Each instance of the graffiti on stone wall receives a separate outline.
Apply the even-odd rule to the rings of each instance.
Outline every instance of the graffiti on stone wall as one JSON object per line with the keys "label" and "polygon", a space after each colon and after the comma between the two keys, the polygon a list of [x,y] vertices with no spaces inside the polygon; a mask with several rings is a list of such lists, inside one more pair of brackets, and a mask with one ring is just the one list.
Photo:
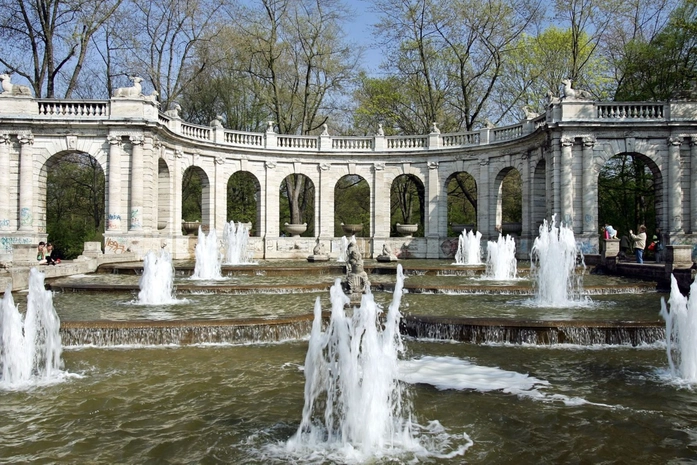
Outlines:
{"label": "graffiti on stone wall", "polygon": [[0,219],[0,229],[9,229],[10,225],[10,220],[8,219]]}
{"label": "graffiti on stone wall", "polygon": [[32,244],[32,238],[22,237],[14,237],[2,236],[0,239],[0,250],[7,252],[11,252],[13,244]]}
{"label": "graffiti on stone wall", "polygon": [[599,252],[596,246],[595,246],[588,240],[577,241],[577,246],[581,253],[585,255],[586,254],[598,254]]}
{"label": "graffiti on stone wall", "polygon": [[105,247],[108,252],[116,254],[117,253],[123,253],[127,251],[125,245],[121,244],[116,240],[111,238],[107,238],[105,241]]}
{"label": "graffiti on stone wall", "polygon": [[30,208],[26,207],[22,207],[20,211],[20,226],[31,226],[33,222],[33,219]]}
{"label": "graffiti on stone wall", "polygon": [[121,218],[119,214],[109,214],[107,220],[107,229],[119,229],[120,227],[121,222]]}
{"label": "graffiti on stone wall", "polygon": [[459,244],[459,238],[449,238],[441,243],[440,247],[442,252],[446,257],[450,258],[454,257],[457,251]]}
{"label": "graffiti on stone wall", "polygon": [[139,209],[132,209],[130,215],[130,222],[131,228],[136,228],[141,226],[140,216]]}

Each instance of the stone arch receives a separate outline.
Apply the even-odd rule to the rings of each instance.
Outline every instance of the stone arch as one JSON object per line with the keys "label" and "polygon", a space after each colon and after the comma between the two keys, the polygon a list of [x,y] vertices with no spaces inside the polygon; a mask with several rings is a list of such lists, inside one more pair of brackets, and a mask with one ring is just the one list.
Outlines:
{"label": "stone arch", "polygon": [[522,205],[523,201],[522,188],[522,177],[520,171],[514,167],[508,166],[499,171],[494,180],[496,209],[495,222],[497,232],[505,234],[518,235],[522,234]]}
{"label": "stone arch", "polygon": [[253,173],[244,170],[234,172],[228,179],[226,192],[227,194],[226,222],[232,221],[246,223],[253,223],[250,232],[250,236],[256,236],[260,235],[261,229],[261,210],[259,207],[261,195],[261,185],[259,179]]}
{"label": "stone arch", "polygon": [[298,224],[307,223],[307,228],[302,234],[303,237],[314,237],[315,233],[316,204],[315,199],[317,193],[315,188],[315,184],[311,177],[302,173],[291,173],[284,177],[279,184],[279,226],[282,231],[286,223],[293,224]]}
{"label": "stone arch", "polygon": [[414,224],[418,225],[418,229],[414,236],[424,236],[424,224],[426,212],[426,207],[425,188],[422,179],[414,174],[409,173],[396,176],[392,182],[390,188],[390,207],[391,229],[391,236],[401,235],[396,231],[396,224]]}
{"label": "stone arch", "polygon": [[[656,228],[660,228],[664,231],[668,230],[665,192],[664,185],[664,176],[660,167],[653,157],[640,152],[633,152],[621,151],[611,156],[601,158],[601,163],[595,166],[595,180],[597,187],[597,197],[596,201],[598,222],[598,229],[604,226],[604,223],[611,223],[619,232],[618,237],[627,235],[630,228],[635,231],[639,224],[632,224],[644,221],[647,227],[647,234],[651,235]],[[651,180],[652,186],[648,186],[651,192],[650,205],[647,205],[647,217],[643,219],[639,218],[635,221],[626,217],[633,215],[633,212],[626,212],[617,220],[608,217],[608,202],[612,201],[612,194],[606,191],[609,186],[603,186],[600,178],[603,174],[607,175],[609,170],[613,170],[611,164],[615,163],[619,164],[626,163],[627,158],[636,159],[640,162],[644,169],[651,173]],[[622,184],[626,186],[626,182]]]}
{"label": "stone arch", "polygon": [[449,175],[444,184],[445,196],[447,199],[447,214],[448,236],[455,237],[459,235],[463,226],[468,230],[477,228],[477,202],[478,196],[477,192],[478,184],[476,178],[470,173],[466,171],[458,171]]}
{"label": "stone arch", "polygon": [[191,165],[182,172],[182,178],[181,183],[182,189],[181,196],[182,220],[186,222],[199,221],[208,227],[212,227],[211,202],[211,198],[212,188],[209,177],[205,170],[197,165]]}
{"label": "stone arch", "polygon": [[[48,239],[55,243],[57,250],[66,258],[75,258],[82,250],[83,241],[101,240],[105,229],[106,211],[106,180],[105,169],[98,159],[89,153],[77,150],[65,150],[54,154],[44,160],[38,174],[39,181],[35,207],[36,216],[34,226],[39,232],[49,234]],[[80,221],[68,217],[68,207],[73,207],[76,200],[85,200],[84,227],[76,233],[84,235],[74,249],[62,238],[67,234],[74,234],[73,227],[78,228]],[[85,179],[81,182],[70,182],[77,175]],[[67,193],[66,189],[80,189],[80,192]]]}
{"label": "stone arch", "polygon": [[356,174],[347,174],[338,179],[334,186],[334,237],[340,237],[344,235],[348,235],[342,228],[342,223],[347,224],[360,224],[362,229],[354,234],[357,236],[370,236],[371,226],[371,191],[369,183],[363,176]]}

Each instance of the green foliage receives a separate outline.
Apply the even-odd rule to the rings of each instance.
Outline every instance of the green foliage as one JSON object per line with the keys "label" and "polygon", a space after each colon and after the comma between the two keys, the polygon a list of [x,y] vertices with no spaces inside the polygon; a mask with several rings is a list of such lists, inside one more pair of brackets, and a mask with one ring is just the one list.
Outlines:
{"label": "green foliage", "polygon": [[257,201],[260,191],[260,187],[256,178],[250,172],[237,172],[232,175],[228,181],[227,192],[227,221],[244,222],[242,223],[252,222],[254,227],[258,228],[257,221]]}
{"label": "green foliage", "polygon": [[413,235],[416,237],[424,237],[425,200],[425,193],[423,184],[415,175],[400,175],[393,181],[390,192],[391,214],[391,229],[393,235],[397,235],[395,223],[406,224],[418,224],[420,229]]}
{"label": "green foliage", "polygon": [[522,220],[522,178],[518,170],[512,169],[506,174],[502,182],[500,196],[501,194],[502,214],[502,223],[520,223]]}
{"label": "green foliage", "polygon": [[677,98],[697,98],[694,82],[697,77],[697,7],[695,0],[686,0],[683,5],[672,13],[669,23],[657,36],[650,40],[645,40],[639,36],[626,45],[624,58],[618,65],[621,77],[614,99],[621,101],[662,101]]}
{"label": "green foliage", "polygon": [[301,235],[304,237],[315,237],[314,217],[315,209],[314,204],[315,190],[314,185],[310,179],[306,176],[301,174],[293,174],[286,177],[281,183],[279,193],[280,196],[279,215],[280,226],[282,230],[285,223],[294,224],[298,224],[307,223],[307,230]]}
{"label": "green foliage", "polygon": [[74,153],[52,157],[47,163],[46,229],[49,241],[53,243],[59,257],[73,259],[82,253],[86,241],[102,241],[102,234],[104,229],[105,183],[104,173],[96,160],[87,154]]}
{"label": "green foliage", "polygon": [[182,219],[185,221],[202,221],[202,201],[203,183],[199,172],[200,168],[190,167],[185,170],[182,181]]}
{"label": "green foliage", "polygon": [[[468,173],[464,172],[459,172],[449,178],[447,182],[447,196],[448,224],[470,224],[476,227],[477,223],[477,188],[475,178]],[[455,236],[454,232],[449,228],[449,236]]]}
{"label": "green foliage", "polygon": [[655,207],[656,199],[654,177],[653,173],[643,157],[624,154],[614,157],[607,162],[599,174],[598,210],[599,228],[609,223],[619,231],[619,236],[628,235],[629,230],[637,231],[640,224],[645,224],[649,233],[657,228]]}
{"label": "green foliage", "polygon": [[355,175],[348,175],[341,178],[335,186],[334,195],[334,233],[335,237],[340,237],[344,235],[341,224],[363,224],[363,229],[355,235],[366,237],[370,235],[371,226],[370,217],[370,189],[366,180],[359,176]]}

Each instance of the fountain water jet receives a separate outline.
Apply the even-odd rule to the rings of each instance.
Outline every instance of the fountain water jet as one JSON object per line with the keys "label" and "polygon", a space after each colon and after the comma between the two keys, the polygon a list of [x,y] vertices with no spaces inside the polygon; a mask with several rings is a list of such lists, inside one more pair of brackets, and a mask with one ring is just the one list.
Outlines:
{"label": "fountain water jet", "polygon": [[458,241],[458,249],[455,255],[456,265],[481,265],[481,248],[480,243],[482,235],[479,231],[475,232],[473,228],[468,233],[465,229],[461,234]]}
{"label": "fountain water jet", "polygon": [[223,235],[223,242],[226,246],[226,250],[224,263],[232,265],[249,264],[253,263],[251,256],[251,252],[247,249],[249,237],[249,230],[246,224],[238,222],[236,226],[235,221],[231,221],[225,224]]}
{"label": "fountain water jet", "polygon": [[486,277],[498,280],[510,280],[517,278],[517,262],[515,254],[516,250],[515,240],[509,235],[503,237],[500,233],[497,242],[488,241],[487,250]]}
{"label": "fountain water jet", "polygon": [[44,274],[33,267],[30,272],[26,314],[23,321],[17,306],[14,305],[10,286],[5,290],[0,317],[0,333],[2,338],[0,342],[0,386],[15,387],[33,384],[37,381],[50,381],[61,373],[62,363],[61,355],[62,351],[61,338],[59,333],[60,321],[54,309],[52,292],[44,289]]}
{"label": "fountain water jet", "polygon": [[347,262],[348,260],[348,245],[351,241],[352,240],[346,237],[347,236],[342,236],[340,244],[340,246],[337,258],[337,262]]}
{"label": "fountain water jet", "polygon": [[144,258],[143,267],[143,274],[139,281],[139,286],[140,290],[137,303],[144,305],[156,305],[177,303],[173,288],[174,270],[172,263],[171,256],[167,251],[161,250],[159,256],[153,251],[149,251]]}
{"label": "fountain water jet", "polygon": [[675,277],[671,275],[671,291],[668,303],[670,307],[669,312],[666,306],[665,299],[661,298],[661,306],[660,315],[666,320],[666,349],[672,377],[680,378],[690,383],[697,383],[697,281],[693,281],[690,287],[690,298],[683,296],[680,291]]}
{"label": "fountain water jet", "polygon": [[[322,329],[322,310],[319,297],[314,306],[314,321],[305,362],[305,401],[301,423],[295,435],[286,442],[286,452],[305,456],[309,452],[322,454],[325,459],[342,462],[348,459],[360,462],[373,458],[398,456],[409,453],[419,456],[438,455],[422,444],[419,438],[421,427],[415,423],[411,411],[411,405],[406,398],[403,384],[399,382],[398,357],[405,351],[398,328],[401,317],[399,310],[404,280],[402,266],[398,264],[397,277],[393,298],[384,321],[379,318],[380,310],[369,290],[363,297],[359,308],[355,308],[352,317],[346,315],[345,308],[350,302],[337,278],[330,291],[332,307],[330,321],[325,333]],[[459,447],[447,456],[462,455],[467,447]]]}
{"label": "fountain water jet", "polygon": [[[535,301],[538,306],[553,307],[561,307],[576,306],[589,303],[590,299],[582,296],[582,276],[575,273],[578,258],[580,254],[571,228],[563,224],[556,226],[554,215],[550,224],[545,219],[539,229],[539,235],[535,240],[531,249],[531,265],[534,269],[535,285]],[[581,254],[581,264],[586,268]]]}
{"label": "fountain water jet", "polygon": [[219,246],[215,228],[212,227],[207,237],[199,225],[198,241],[195,251],[195,257],[196,261],[194,271],[191,277],[193,279],[211,280],[222,279],[221,270],[221,255],[219,251]]}

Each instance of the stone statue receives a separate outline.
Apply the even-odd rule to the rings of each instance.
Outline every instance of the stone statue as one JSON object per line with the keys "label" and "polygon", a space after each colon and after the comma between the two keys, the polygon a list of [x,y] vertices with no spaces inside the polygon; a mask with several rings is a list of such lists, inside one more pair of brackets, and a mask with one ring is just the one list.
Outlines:
{"label": "stone statue", "polygon": [[118,88],[113,92],[113,97],[120,98],[138,98],[143,97],[141,83],[143,79],[137,76],[129,76],[129,80],[133,81],[134,85],[130,87],[126,87]]}
{"label": "stone statue", "polygon": [[360,300],[362,294],[366,293],[370,288],[370,283],[367,274],[364,270],[362,255],[356,245],[352,240],[347,246],[348,264],[346,281],[341,285],[352,300]]}
{"label": "stone statue", "polygon": [[165,111],[165,115],[171,118],[180,119],[181,106],[178,103],[174,102],[170,105],[170,110]]}
{"label": "stone statue", "polygon": [[316,244],[313,249],[313,254],[307,257],[307,262],[329,261],[329,256],[324,250],[324,244],[320,242],[319,236],[316,240]]}
{"label": "stone statue", "polygon": [[377,261],[381,262],[385,262],[398,261],[398,259],[394,253],[392,252],[387,243],[386,241],[383,245],[381,254],[376,257]]}
{"label": "stone statue", "polygon": [[0,74],[0,80],[3,91],[2,96],[15,96],[19,95],[24,96],[32,96],[32,93],[29,87],[23,85],[11,84],[11,78],[9,74]]}
{"label": "stone statue", "polygon": [[590,99],[590,95],[587,91],[572,88],[572,83],[571,79],[563,79],[562,83],[564,86],[564,98],[570,100],[586,100]]}

